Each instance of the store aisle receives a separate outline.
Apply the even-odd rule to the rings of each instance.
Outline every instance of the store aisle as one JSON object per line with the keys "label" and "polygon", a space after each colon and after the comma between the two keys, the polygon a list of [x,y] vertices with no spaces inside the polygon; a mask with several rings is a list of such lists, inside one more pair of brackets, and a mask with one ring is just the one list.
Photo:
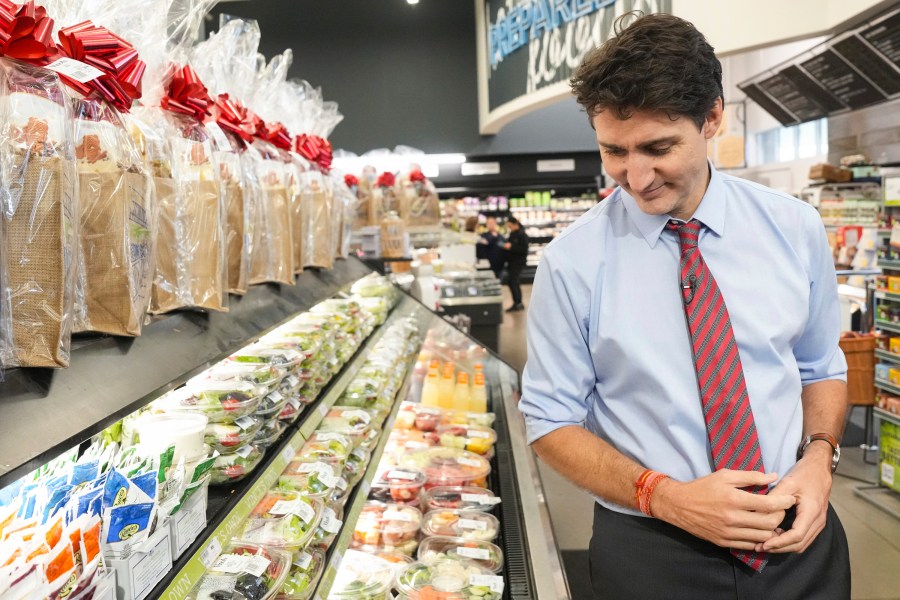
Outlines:
{"label": "store aisle", "polygon": [[[861,451],[855,446],[862,441],[863,410],[856,410],[845,438],[844,456],[833,486],[832,502],[845,528],[851,550],[852,600],[900,600],[900,582],[897,575],[897,567],[900,563],[900,521],[859,496],[856,490],[869,486],[862,480],[875,481],[878,468],[863,464]],[[591,600],[587,569],[587,549],[591,534],[592,500],[584,493],[538,461],[557,542],[562,552],[573,600]],[[507,313],[501,326],[499,347],[501,356],[520,372],[527,358],[525,327],[528,310],[517,313]],[[900,496],[888,495],[884,501],[889,508],[900,514]],[[530,302],[531,285],[523,285],[524,302],[527,308]],[[504,286],[504,308],[511,305],[511,296]]]}

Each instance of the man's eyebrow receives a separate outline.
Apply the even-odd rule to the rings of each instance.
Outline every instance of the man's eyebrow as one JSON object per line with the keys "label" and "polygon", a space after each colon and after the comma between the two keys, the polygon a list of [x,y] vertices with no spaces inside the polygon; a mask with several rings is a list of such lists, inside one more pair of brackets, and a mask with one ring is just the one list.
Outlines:
{"label": "man's eyebrow", "polygon": [[[658,138],[644,142],[638,145],[638,148],[643,149],[650,148],[662,144],[670,144],[678,142],[681,139],[677,136],[667,136],[669,137]],[[622,150],[623,148],[615,144],[598,141],[598,144],[602,147],[608,150]]]}

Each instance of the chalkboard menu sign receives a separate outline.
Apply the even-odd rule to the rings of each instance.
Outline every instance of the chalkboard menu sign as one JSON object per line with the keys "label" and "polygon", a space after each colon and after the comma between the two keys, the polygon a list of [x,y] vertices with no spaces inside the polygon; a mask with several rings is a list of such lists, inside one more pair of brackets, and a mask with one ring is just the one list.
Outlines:
{"label": "chalkboard menu sign", "polygon": [[[832,95],[840,101],[839,108],[842,104],[854,109],[858,109],[885,100],[886,96],[865,79],[833,50],[828,49],[815,57],[802,63],[802,67]],[[828,112],[833,112],[836,108],[829,108]]]}
{"label": "chalkboard menu sign", "polygon": [[744,84],[739,87],[746,95],[779,121],[782,125],[786,126],[798,123],[798,119],[789,113],[782,107],[768,96],[755,84]]}
{"label": "chalkboard menu sign", "polygon": [[865,29],[861,35],[877,50],[895,65],[900,66],[900,11],[874,26]]}
{"label": "chalkboard menu sign", "polygon": [[827,115],[827,111],[812,98],[807,96],[783,71],[762,81],[758,84],[767,94],[777,101],[802,122],[818,119]]}
{"label": "chalkboard menu sign", "polygon": [[864,75],[887,95],[891,96],[900,92],[900,77],[897,72],[881,55],[877,53],[858,36],[852,35],[834,44],[833,50],[839,54],[857,70]]}

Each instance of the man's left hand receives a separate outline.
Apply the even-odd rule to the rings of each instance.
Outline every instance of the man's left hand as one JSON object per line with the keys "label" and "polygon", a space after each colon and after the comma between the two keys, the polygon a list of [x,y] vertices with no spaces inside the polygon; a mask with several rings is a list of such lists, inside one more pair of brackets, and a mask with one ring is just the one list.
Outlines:
{"label": "man's left hand", "polygon": [[777,490],[781,494],[791,494],[797,499],[796,514],[792,527],[788,531],[776,530],[776,535],[764,543],[757,545],[756,550],[762,552],[781,553],[804,552],[825,527],[829,498],[832,484],[831,463],[831,449],[827,444],[817,443],[809,446],[805,454],[773,490]]}

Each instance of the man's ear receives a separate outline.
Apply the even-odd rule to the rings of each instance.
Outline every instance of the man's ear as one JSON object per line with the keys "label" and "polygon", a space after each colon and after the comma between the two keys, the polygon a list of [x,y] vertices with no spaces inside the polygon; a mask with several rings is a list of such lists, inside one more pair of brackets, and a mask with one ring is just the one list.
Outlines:
{"label": "man's ear", "polygon": [[723,116],[723,101],[721,97],[716,99],[715,104],[707,114],[702,130],[702,132],[707,140],[711,139],[717,132],[722,122]]}

